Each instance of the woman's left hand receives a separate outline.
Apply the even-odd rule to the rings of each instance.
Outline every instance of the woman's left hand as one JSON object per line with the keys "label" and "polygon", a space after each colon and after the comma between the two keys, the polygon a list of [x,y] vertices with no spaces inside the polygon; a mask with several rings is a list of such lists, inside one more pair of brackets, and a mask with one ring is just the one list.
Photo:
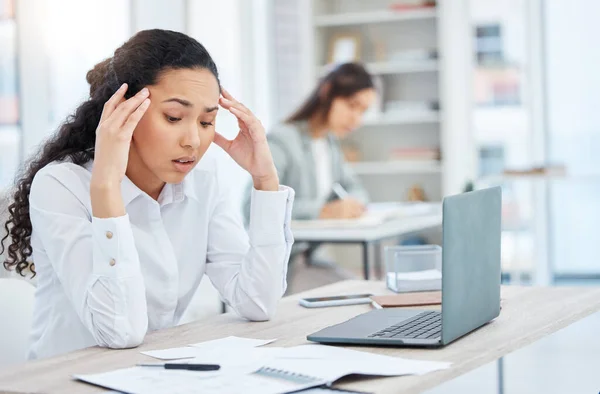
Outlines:
{"label": "woman's left hand", "polygon": [[250,110],[233,98],[227,91],[223,89],[219,104],[225,109],[231,112],[238,120],[239,130],[238,134],[234,140],[229,140],[219,133],[215,132],[214,142],[233,158],[236,163],[251,174],[255,189],[267,191],[277,191],[279,188],[279,181],[277,173],[269,147],[264,128],[261,123]]}

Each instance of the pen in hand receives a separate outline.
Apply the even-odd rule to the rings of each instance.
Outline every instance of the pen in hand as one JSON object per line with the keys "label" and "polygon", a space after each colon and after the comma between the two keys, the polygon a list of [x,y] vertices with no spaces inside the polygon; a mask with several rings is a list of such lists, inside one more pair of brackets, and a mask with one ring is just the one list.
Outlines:
{"label": "pen in hand", "polygon": [[349,193],[346,191],[340,183],[335,183],[332,185],[332,189],[339,199],[345,199],[349,197]]}

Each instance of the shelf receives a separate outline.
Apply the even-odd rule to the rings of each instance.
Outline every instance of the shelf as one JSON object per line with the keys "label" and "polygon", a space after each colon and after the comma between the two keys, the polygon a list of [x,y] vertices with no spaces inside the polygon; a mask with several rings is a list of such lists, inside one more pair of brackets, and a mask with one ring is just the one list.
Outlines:
{"label": "shelf", "polygon": [[387,10],[338,14],[316,16],[314,20],[314,24],[321,27],[354,25],[389,22],[430,19],[436,18],[437,14],[435,7],[427,9],[406,11],[391,11]]}
{"label": "shelf", "polygon": [[[367,70],[372,74],[377,75],[383,75],[406,74],[414,73],[433,72],[438,71],[438,62],[432,58],[427,60],[419,61],[399,61],[368,63],[366,65]],[[326,74],[331,70],[331,65],[320,66],[320,73],[322,76]]]}
{"label": "shelf", "polygon": [[581,174],[506,174],[492,175],[479,178],[477,182],[482,182],[488,184],[499,184],[505,182],[532,181],[543,182],[561,181],[564,182],[591,182],[600,183],[600,174],[596,173],[583,173]]}
{"label": "shelf", "polygon": [[395,174],[399,173],[404,174],[432,174],[441,173],[441,165],[439,161],[428,161],[424,160],[418,161],[413,161],[403,160],[401,161],[384,161],[362,162],[351,163],[351,165],[356,174],[368,175],[369,174]]}
{"label": "shelf", "polygon": [[385,112],[373,118],[364,118],[363,127],[368,126],[383,126],[390,125],[413,124],[423,124],[436,123],[440,121],[439,111],[423,111],[408,113],[410,112],[395,112]]}
{"label": "shelf", "polygon": [[417,73],[426,72],[434,72],[438,70],[438,62],[435,60],[427,60],[423,61],[388,62],[374,63],[367,64],[367,68],[370,73],[378,75],[391,74]]}

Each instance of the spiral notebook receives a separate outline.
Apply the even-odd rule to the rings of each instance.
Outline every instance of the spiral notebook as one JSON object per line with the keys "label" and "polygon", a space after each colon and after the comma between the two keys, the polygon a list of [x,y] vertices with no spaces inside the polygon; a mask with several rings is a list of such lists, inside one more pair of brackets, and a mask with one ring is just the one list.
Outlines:
{"label": "spiral notebook", "polygon": [[303,386],[310,385],[302,390],[301,393],[306,394],[370,394],[370,393],[346,390],[334,388],[328,385],[321,379],[297,373],[290,372],[285,370],[276,369],[267,367],[264,367],[254,373],[267,378],[281,379]]}
{"label": "spiral notebook", "polygon": [[263,377],[269,378],[286,380],[286,381],[300,385],[309,385],[312,387],[324,384],[328,382],[323,379],[315,377],[293,372],[285,370],[268,367],[263,367],[253,373]]}

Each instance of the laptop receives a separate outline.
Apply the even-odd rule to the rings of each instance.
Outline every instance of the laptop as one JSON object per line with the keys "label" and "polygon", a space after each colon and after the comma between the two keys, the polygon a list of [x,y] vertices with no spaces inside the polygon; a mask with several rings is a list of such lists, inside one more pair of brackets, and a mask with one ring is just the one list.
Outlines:
{"label": "laptop", "polygon": [[441,347],[473,331],[497,317],[500,311],[500,284],[501,270],[500,265],[501,253],[500,249],[501,227],[501,187],[496,187],[447,197],[443,201],[442,296],[442,312],[397,308],[376,309],[339,324],[325,328],[308,336],[308,340],[321,343],[429,347]]}

